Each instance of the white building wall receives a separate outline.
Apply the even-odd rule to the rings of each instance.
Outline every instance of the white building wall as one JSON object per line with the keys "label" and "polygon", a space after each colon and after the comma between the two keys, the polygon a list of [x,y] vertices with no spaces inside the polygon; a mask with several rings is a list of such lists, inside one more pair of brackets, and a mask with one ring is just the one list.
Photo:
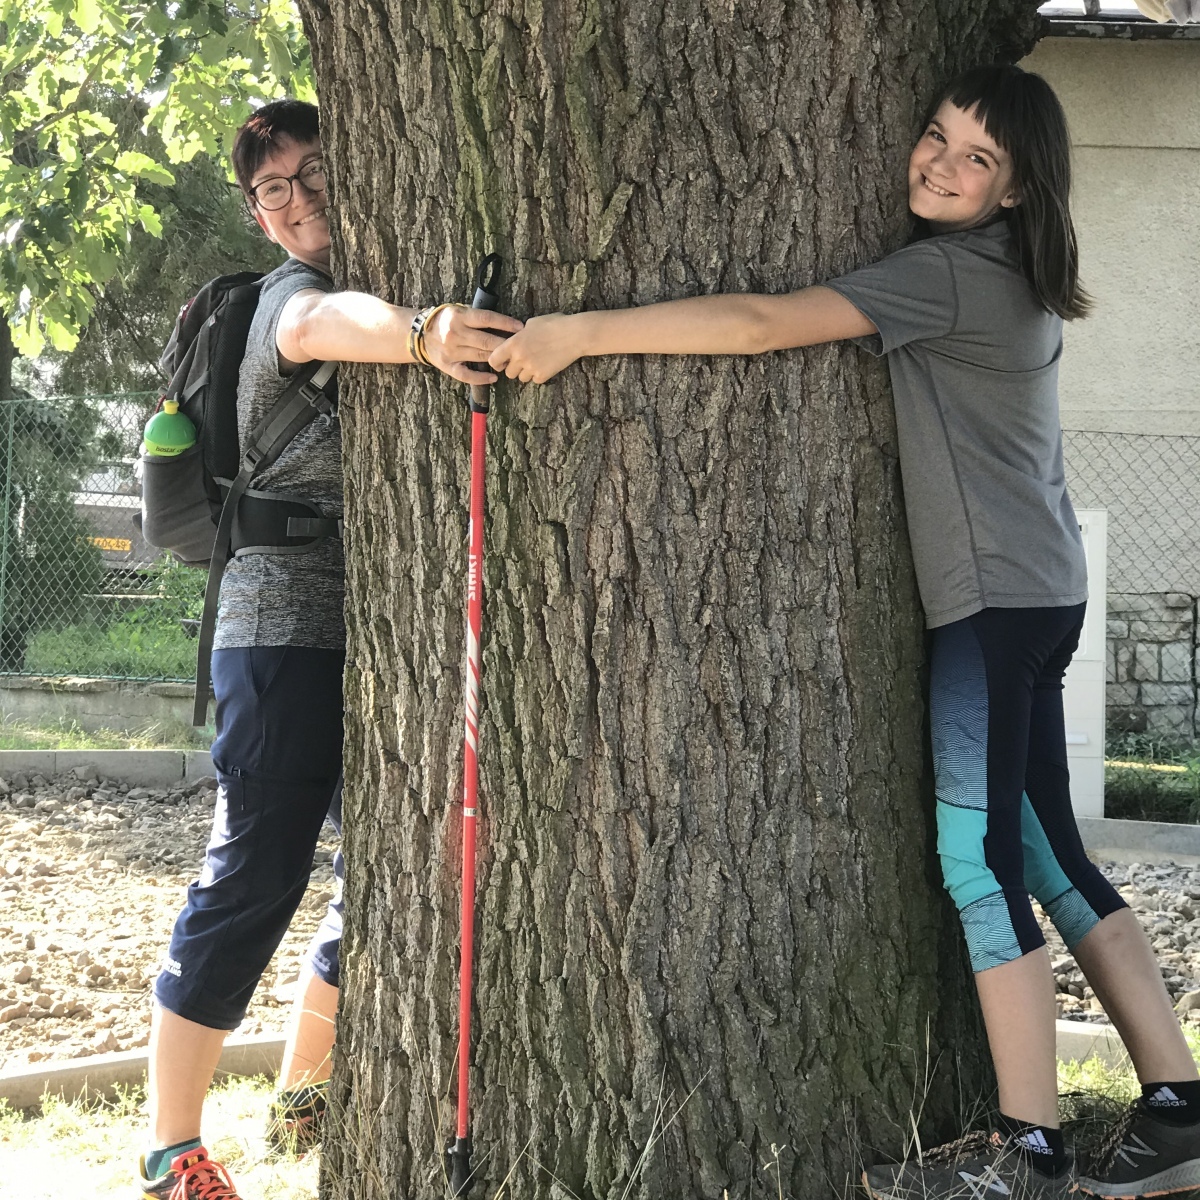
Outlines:
{"label": "white building wall", "polygon": [[1075,214],[1084,284],[1097,302],[1094,316],[1067,326],[1060,392],[1064,427],[1099,431],[1200,435],[1200,40],[1130,42],[1113,39],[1047,38],[1021,65],[1042,74],[1056,89],[1066,110],[1075,146]]}

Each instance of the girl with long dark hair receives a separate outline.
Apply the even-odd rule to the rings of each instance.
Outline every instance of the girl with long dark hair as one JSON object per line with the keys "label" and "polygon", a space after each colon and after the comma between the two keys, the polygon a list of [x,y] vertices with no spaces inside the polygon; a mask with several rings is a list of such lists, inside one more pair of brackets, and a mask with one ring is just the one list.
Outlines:
{"label": "girl with long dark hair", "polygon": [[[1083,545],[1064,479],[1057,393],[1063,322],[1088,313],[1069,208],[1070,150],[1064,113],[1046,81],[1012,65],[971,70],[943,91],[909,159],[907,195],[919,225],[917,240],[874,265],[790,294],[699,297],[619,311],[536,317],[491,355],[492,366],[526,382],[542,382],[586,354],[747,354],[849,339],[888,359],[893,386],[908,523],[920,591],[931,638],[931,722],[937,793],[938,843],[946,885],[961,914],[999,1086],[1000,1128],[899,1167],[873,1168],[865,1177],[872,1194],[885,1200],[1017,1194],[1050,1198],[1078,1189],[1103,1198],[1158,1195],[1200,1187],[1200,1081],[1146,937],[1128,907],[1085,854],[1071,809],[1062,701],[1062,679],[1080,638],[1087,592]],[[1030,893],[1053,921],[1127,1044],[1144,1093],[1084,1175],[1074,1173],[1059,1130],[1055,1051],[1055,983]]]}

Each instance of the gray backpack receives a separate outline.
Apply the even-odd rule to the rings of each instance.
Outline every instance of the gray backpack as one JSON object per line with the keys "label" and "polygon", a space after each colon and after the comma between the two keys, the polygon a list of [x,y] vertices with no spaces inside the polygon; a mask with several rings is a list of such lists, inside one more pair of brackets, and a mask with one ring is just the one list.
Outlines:
{"label": "gray backpack", "polygon": [[142,456],[142,510],[136,519],[148,544],[167,550],[185,564],[208,568],[208,577],[198,639],[197,680],[193,724],[205,725],[211,685],[211,658],[220,585],[228,559],[236,554],[309,551],[328,537],[341,537],[341,521],[326,517],[317,505],[296,496],[251,489],[254,477],[274,462],[296,435],[318,417],[330,422],[337,417],[336,363],[309,362],[295,374],[283,395],[250,434],[248,446],[239,445],[237,414],[238,376],[263,277],[252,272],[215,278],[183,307],[159,364],[170,380],[158,403],[174,399],[197,428],[197,443],[176,457]]}

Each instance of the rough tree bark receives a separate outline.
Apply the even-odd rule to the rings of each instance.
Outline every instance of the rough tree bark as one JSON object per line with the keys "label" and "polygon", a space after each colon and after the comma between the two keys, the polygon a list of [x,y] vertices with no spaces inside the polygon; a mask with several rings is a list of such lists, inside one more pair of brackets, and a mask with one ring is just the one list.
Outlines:
{"label": "rough tree bark", "polygon": [[[926,1137],[949,1133],[989,1081],[960,937],[934,863],[921,689],[922,633],[904,531],[887,373],[850,345],[752,359],[591,361],[543,388],[498,387],[489,436],[482,800],[473,1104],[481,1194],[578,1196],[708,1197],[841,1192],[861,1156],[900,1150],[915,1105]],[[907,232],[902,169],[923,108],[939,79],[977,60],[1017,57],[1032,41],[1033,0],[932,0],[909,4],[594,0],[304,0],[320,86],[340,282],[411,303],[469,297],[473,267],[485,249],[505,255],[507,308],[518,315],[738,289],[781,291],[830,277],[902,244]],[[346,840],[349,884],[334,1136],[324,1158],[324,1193],[361,1200],[441,1195],[441,1146],[452,1130],[456,1021],[467,437],[464,389],[419,370],[362,368],[343,373],[349,553]]]}

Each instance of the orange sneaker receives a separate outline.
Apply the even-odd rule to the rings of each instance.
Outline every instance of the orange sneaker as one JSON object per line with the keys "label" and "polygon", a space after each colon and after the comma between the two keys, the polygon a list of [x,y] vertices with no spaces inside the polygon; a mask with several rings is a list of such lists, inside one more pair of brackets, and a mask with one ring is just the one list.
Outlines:
{"label": "orange sneaker", "polygon": [[226,1169],[221,1164],[210,1159],[206,1149],[202,1146],[182,1152],[172,1160],[169,1169],[158,1180],[145,1179],[145,1161],[143,1157],[140,1167],[143,1200],[241,1200]]}

